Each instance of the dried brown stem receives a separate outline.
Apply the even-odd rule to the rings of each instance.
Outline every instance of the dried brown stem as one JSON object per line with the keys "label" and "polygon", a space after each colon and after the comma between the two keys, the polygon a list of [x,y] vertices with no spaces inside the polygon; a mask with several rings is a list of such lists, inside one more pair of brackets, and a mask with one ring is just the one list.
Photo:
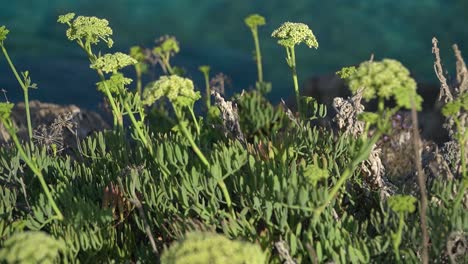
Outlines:
{"label": "dried brown stem", "polygon": [[440,52],[438,46],[438,40],[434,37],[432,40],[433,45],[432,52],[435,56],[434,68],[436,75],[439,80],[441,85],[441,89],[439,95],[439,100],[443,99],[445,103],[449,102],[453,100],[453,96],[447,83],[447,81],[443,73],[443,70],[441,61],[440,56]]}
{"label": "dried brown stem", "polygon": [[150,241],[153,251],[156,255],[160,255],[159,254],[153,235],[152,235],[150,227],[146,219],[141,202],[136,198],[134,199],[129,199],[132,204],[136,207],[143,221],[145,227],[145,231]]}
{"label": "dried brown stem", "polygon": [[422,263],[427,264],[429,260],[428,255],[428,249],[429,237],[427,229],[427,221],[426,214],[427,208],[426,185],[425,177],[422,166],[421,151],[422,149],[421,144],[421,140],[419,132],[418,123],[418,118],[415,106],[412,100],[412,108],[411,112],[413,132],[413,140],[415,155],[415,163],[417,167],[417,177],[420,193],[421,204],[420,209],[420,213],[422,236]]}
{"label": "dried brown stem", "polygon": [[457,81],[459,86],[458,93],[459,95],[463,93],[468,90],[468,71],[464,60],[462,56],[461,52],[458,47],[457,44],[452,45],[455,55],[456,59],[456,63]]}

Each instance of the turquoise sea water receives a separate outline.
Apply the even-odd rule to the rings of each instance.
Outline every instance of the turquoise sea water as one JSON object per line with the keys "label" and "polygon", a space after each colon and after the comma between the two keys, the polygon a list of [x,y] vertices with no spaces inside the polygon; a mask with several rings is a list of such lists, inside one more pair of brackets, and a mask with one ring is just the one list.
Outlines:
{"label": "turquoise sea water", "polygon": [[[16,0],[12,1],[0,0],[0,25],[6,25],[11,31],[6,43],[14,61],[20,70],[29,70],[34,82],[38,83],[40,89],[31,92],[31,98],[56,103],[72,103],[89,108],[96,108],[102,96],[95,89],[96,76],[88,66],[86,58],[76,45],[66,40],[64,26],[56,23],[57,15],[69,12],[85,15],[107,18],[114,31],[115,46],[112,51],[127,51],[131,45],[139,44],[149,46],[161,35],[169,34],[177,37],[181,45],[181,52],[174,61],[175,65],[183,66],[191,77],[201,86],[201,75],[196,68],[202,64],[212,65],[213,73],[223,72],[231,77],[234,92],[246,89],[255,82],[256,70],[252,57],[253,43],[250,33],[242,19],[250,13],[259,13],[267,17],[267,25],[259,30],[264,58],[265,79],[273,81],[273,91],[271,97],[274,101],[290,95],[292,91],[289,71],[284,60],[284,52],[270,36],[272,31],[284,21],[301,22],[308,24],[316,35],[320,46],[318,50],[312,50],[302,46],[297,49],[300,81],[312,76],[334,72],[344,66],[358,63],[369,58],[373,52],[378,60],[385,57],[398,59],[404,63],[420,82],[435,82],[431,49],[431,40],[434,35],[438,37],[445,65],[452,66],[453,58],[450,47],[454,43],[458,43],[463,53],[468,54],[468,0],[329,0],[325,1],[311,0],[286,1],[282,0],[257,1],[247,0],[173,0],[169,1],[151,0]],[[4,58],[0,55],[0,89],[6,89],[10,100],[14,102],[22,99],[20,90],[6,64]],[[106,47],[101,47],[102,52],[107,52]]]}

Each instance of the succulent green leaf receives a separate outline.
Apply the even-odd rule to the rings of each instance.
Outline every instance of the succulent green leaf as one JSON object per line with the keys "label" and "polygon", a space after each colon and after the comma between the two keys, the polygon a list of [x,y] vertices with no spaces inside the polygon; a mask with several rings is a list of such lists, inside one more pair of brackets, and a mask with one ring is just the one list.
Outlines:
{"label": "succulent green leaf", "polygon": [[300,23],[285,22],[277,29],[272,32],[272,37],[280,39],[277,41],[280,45],[291,48],[298,44],[302,43],[306,44],[310,48],[318,48],[318,43],[315,36],[310,28],[306,24]]}
{"label": "succulent green leaf", "polygon": [[247,263],[254,264],[262,264],[266,263],[266,255],[259,246],[246,242],[231,240],[224,236],[215,233],[199,232],[194,232],[186,235],[183,240],[173,243],[168,249],[164,251],[161,257],[161,264],[184,264],[201,263],[222,264],[226,263],[237,264],[243,264]]}
{"label": "succulent green leaf", "polygon": [[119,52],[117,52],[113,54],[106,54],[98,58],[94,63],[90,65],[90,68],[101,70],[106,73],[115,73],[119,70],[127,66],[136,64],[138,62],[127,54]]}

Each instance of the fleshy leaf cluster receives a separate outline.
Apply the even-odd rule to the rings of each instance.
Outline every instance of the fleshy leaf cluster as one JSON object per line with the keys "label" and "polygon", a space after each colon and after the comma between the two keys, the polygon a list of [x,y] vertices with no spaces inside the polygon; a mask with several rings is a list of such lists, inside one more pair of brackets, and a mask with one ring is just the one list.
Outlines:
{"label": "fleshy leaf cluster", "polygon": [[367,61],[362,63],[356,68],[352,67],[343,69],[337,73],[347,82],[352,93],[356,93],[360,88],[363,88],[363,97],[367,102],[378,97],[386,99],[394,98],[398,106],[411,109],[411,100],[414,98],[416,109],[420,110],[421,108],[422,98],[416,93],[417,85],[413,78],[410,77],[410,73],[408,69],[402,65],[399,61],[391,59],[385,59],[381,61]]}
{"label": "fleshy leaf cluster", "polygon": [[5,26],[1,26],[0,29],[0,45],[3,45],[3,41],[6,39],[9,32],[9,31]]}
{"label": "fleshy leaf cluster", "polygon": [[163,97],[167,97],[171,103],[177,106],[183,107],[184,106],[190,106],[201,97],[198,91],[196,93],[194,90],[194,86],[192,80],[175,75],[169,76],[163,76],[158,80],[151,85],[146,88],[143,93],[144,103],[147,105],[152,105],[156,101]]}
{"label": "fleshy leaf cluster", "polygon": [[173,243],[170,248],[163,252],[161,259],[161,263],[166,264],[178,264],[205,263],[220,264],[224,263],[241,264],[247,263],[256,264],[262,264],[266,263],[266,256],[259,246],[246,242],[237,241],[231,240],[224,236],[218,234],[205,232],[194,232],[186,235],[186,236],[183,240]]}
{"label": "fleshy leaf cluster", "polygon": [[66,32],[67,38],[72,41],[77,40],[85,41],[86,43],[95,44],[99,43],[100,40],[104,41],[108,46],[109,48],[113,46],[113,40],[110,38],[113,32],[109,25],[108,20],[95,17],[79,16],[74,19],[75,15],[74,13],[69,13],[65,15],[59,16],[58,22],[69,25],[69,28]]}
{"label": "fleshy leaf cluster", "polygon": [[29,231],[31,232],[24,232],[15,234],[5,241],[3,247],[0,251],[0,262],[11,263],[55,263],[60,255],[60,252],[64,252],[66,248],[66,244],[63,241],[57,240],[43,232]]}
{"label": "fleshy leaf cluster", "polygon": [[291,48],[298,44],[302,43],[306,44],[310,48],[318,48],[318,43],[316,38],[312,31],[306,24],[300,23],[284,22],[280,27],[273,31],[272,37],[279,39],[278,44],[282,46]]}
{"label": "fleshy leaf cluster", "polygon": [[94,69],[101,70],[106,73],[115,73],[119,70],[127,66],[132,65],[133,65],[139,62],[125,53],[117,52],[113,54],[106,54],[98,58],[90,67]]}
{"label": "fleshy leaf cluster", "polygon": [[246,25],[253,30],[256,30],[258,26],[262,26],[266,24],[266,21],[264,17],[258,14],[252,14],[247,17],[244,19]]}
{"label": "fleshy leaf cluster", "polygon": [[417,202],[416,198],[410,195],[395,195],[391,197],[389,197],[388,202],[389,205],[392,210],[398,213],[410,213],[414,212],[416,208],[415,206],[416,200]]}

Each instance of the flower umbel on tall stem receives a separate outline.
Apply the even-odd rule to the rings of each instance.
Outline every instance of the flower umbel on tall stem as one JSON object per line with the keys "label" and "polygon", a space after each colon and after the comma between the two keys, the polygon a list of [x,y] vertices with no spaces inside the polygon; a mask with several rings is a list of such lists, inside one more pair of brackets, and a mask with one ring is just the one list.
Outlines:
{"label": "flower umbel on tall stem", "polygon": [[210,85],[209,74],[210,70],[210,66],[206,65],[203,65],[199,67],[199,70],[203,73],[205,82],[205,97],[207,110],[209,110],[211,106],[211,96]]}
{"label": "flower umbel on tall stem", "polygon": [[[178,129],[189,142],[193,150],[207,169],[210,170],[211,164],[195,142],[192,135],[187,128],[187,123],[184,119],[184,110],[188,110],[194,122],[196,130],[199,134],[200,129],[193,112],[194,103],[201,98],[199,92],[194,92],[194,86],[192,80],[175,75],[163,76],[151,86],[147,87],[144,91],[143,96],[143,103],[147,105],[151,105],[162,97],[166,97],[171,103],[174,109],[175,114],[178,120]],[[224,181],[222,178],[218,182],[218,186],[220,187],[230,212],[234,215],[234,213],[230,196]]]}
{"label": "flower umbel on tall stem", "polygon": [[259,42],[258,33],[258,27],[266,24],[265,18],[263,16],[256,14],[252,14],[245,18],[245,23],[250,29],[251,30],[255,45],[255,56],[257,65],[258,77],[258,82],[261,83],[263,82],[262,58]]}
{"label": "flower umbel on tall stem", "polygon": [[310,48],[318,48],[318,43],[315,36],[312,31],[306,24],[300,23],[284,22],[280,27],[273,31],[272,37],[279,39],[278,44],[285,47],[287,56],[286,59],[288,66],[292,69],[293,81],[295,90],[297,107],[299,113],[301,114],[301,108],[299,91],[298,78],[297,76],[296,65],[295,46],[301,43],[305,44]]}

